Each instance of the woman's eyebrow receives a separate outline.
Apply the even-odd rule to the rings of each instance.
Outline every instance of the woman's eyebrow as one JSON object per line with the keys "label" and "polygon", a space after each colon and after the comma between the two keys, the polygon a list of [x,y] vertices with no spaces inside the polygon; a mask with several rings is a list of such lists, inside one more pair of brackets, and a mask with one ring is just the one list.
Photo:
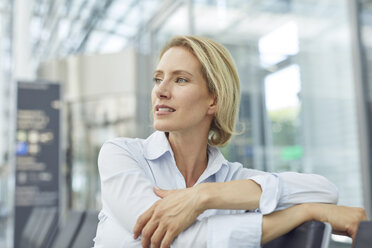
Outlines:
{"label": "woman's eyebrow", "polygon": [[163,71],[159,70],[155,70],[153,74],[163,74]]}
{"label": "woman's eyebrow", "polygon": [[[193,74],[187,71],[183,70],[176,70],[172,72],[173,75],[186,74],[190,75],[188,76],[193,76]],[[161,70],[155,70],[154,72],[155,76],[157,74],[163,75],[165,73]]]}
{"label": "woman's eyebrow", "polygon": [[[191,73],[187,71],[183,70],[174,70],[176,71],[172,71],[172,75],[186,74],[190,76],[191,77],[195,76]],[[162,75],[165,73],[161,70],[156,70],[155,72],[154,70],[154,75]]]}
{"label": "woman's eyebrow", "polygon": [[184,70],[177,70],[175,71],[174,71],[171,73],[175,75],[180,74],[189,74],[187,75],[192,76],[194,75]]}

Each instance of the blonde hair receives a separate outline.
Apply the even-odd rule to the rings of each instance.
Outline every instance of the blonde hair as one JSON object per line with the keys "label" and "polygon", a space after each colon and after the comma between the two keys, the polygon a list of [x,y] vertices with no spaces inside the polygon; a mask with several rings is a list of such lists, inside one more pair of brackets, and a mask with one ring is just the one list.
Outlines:
{"label": "blonde hair", "polygon": [[161,52],[159,58],[161,58],[166,51],[172,47],[184,47],[197,57],[202,66],[202,73],[206,80],[208,89],[217,99],[217,111],[212,121],[209,132],[209,137],[208,141],[211,146],[222,146],[226,144],[235,132],[235,125],[238,114],[240,102],[240,83],[236,67],[231,55],[225,47],[218,43],[208,38],[195,36],[175,36],[167,43],[166,43]]}

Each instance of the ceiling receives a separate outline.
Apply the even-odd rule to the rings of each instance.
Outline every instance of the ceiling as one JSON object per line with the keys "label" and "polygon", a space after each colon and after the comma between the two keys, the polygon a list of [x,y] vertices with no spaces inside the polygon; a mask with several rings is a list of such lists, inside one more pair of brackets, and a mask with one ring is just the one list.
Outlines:
{"label": "ceiling", "polygon": [[[37,61],[43,61],[53,58],[59,58],[74,54],[110,53],[115,52],[132,43],[141,28],[150,22],[155,15],[166,15],[167,19],[162,27],[163,32],[186,32],[190,31],[189,25],[193,23],[193,33],[214,36],[219,35],[238,40],[256,39],[289,22],[295,18],[302,26],[299,32],[303,37],[315,37],[324,30],[332,29],[333,25],[341,20],[337,16],[343,4],[338,0],[319,1],[315,0],[248,0],[193,0],[194,8],[194,16],[189,20],[189,6],[190,0],[32,0],[32,5],[30,28],[32,57]],[[363,4],[363,19],[372,23],[372,0],[360,0]],[[9,14],[13,0],[0,0],[0,14]],[[181,7],[173,11],[168,7],[176,2],[182,3]],[[11,44],[5,41],[2,45],[10,51]],[[368,25],[365,32],[370,33],[372,25]],[[347,13],[342,13],[345,19]]]}

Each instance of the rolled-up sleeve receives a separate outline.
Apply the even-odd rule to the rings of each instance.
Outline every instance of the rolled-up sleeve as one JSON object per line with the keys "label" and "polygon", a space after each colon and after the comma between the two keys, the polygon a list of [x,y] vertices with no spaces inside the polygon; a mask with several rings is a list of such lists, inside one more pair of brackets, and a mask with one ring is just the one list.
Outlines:
{"label": "rolled-up sleeve", "polygon": [[285,172],[276,174],[279,178],[279,185],[281,194],[277,205],[277,209],[283,209],[297,204],[314,202],[321,203],[337,204],[338,200],[338,190],[336,186],[323,176],[314,174],[305,174],[293,172]]}
{"label": "rolled-up sleeve", "polygon": [[262,193],[260,198],[259,209],[262,214],[268,214],[274,211],[276,208],[280,200],[281,194],[280,190],[281,190],[279,177],[277,175],[266,173],[268,174],[253,176],[255,177],[249,178],[259,184],[262,190]]}
{"label": "rolled-up sleeve", "polygon": [[274,211],[284,209],[297,204],[314,202],[319,203],[323,203],[336,204],[338,200],[338,191],[336,186],[327,179],[321,175],[300,173],[293,172],[271,173],[254,170],[243,168],[238,168],[238,170],[230,180],[246,179],[250,179],[259,184],[262,190],[262,194],[260,199],[259,208],[260,212],[264,215],[269,214]]}

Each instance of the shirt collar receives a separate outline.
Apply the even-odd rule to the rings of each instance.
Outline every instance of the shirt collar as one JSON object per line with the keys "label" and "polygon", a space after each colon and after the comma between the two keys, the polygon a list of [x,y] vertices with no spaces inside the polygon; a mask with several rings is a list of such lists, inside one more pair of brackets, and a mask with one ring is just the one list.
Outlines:
{"label": "shirt collar", "polygon": [[167,152],[167,151],[173,154],[173,153],[165,133],[166,132],[156,131],[154,133],[147,138],[144,142],[144,155],[146,159],[153,160],[158,158]]}
{"label": "shirt collar", "polygon": [[215,165],[221,165],[219,166],[220,168],[223,164],[227,165],[228,162],[223,155],[220,150],[216,147],[215,147],[208,145],[208,167],[215,167]]}
{"label": "shirt collar", "polygon": [[[210,176],[217,173],[222,175],[219,176],[225,177],[228,170],[220,170],[222,169],[224,165],[228,167],[228,162],[218,148],[208,145],[208,164],[206,169],[200,177],[197,183],[201,183],[202,182]],[[222,174],[220,172],[224,171]]]}
{"label": "shirt collar", "polygon": [[[160,157],[167,152],[173,154],[171,147],[167,138],[165,132],[160,131],[156,131],[144,141],[144,154],[145,158],[150,160],[154,160]],[[211,175],[219,171],[223,165],[228,165],[228,161],[224,157],[218,148],[208,145],[208,165],[205,172],[202,174]]]}

